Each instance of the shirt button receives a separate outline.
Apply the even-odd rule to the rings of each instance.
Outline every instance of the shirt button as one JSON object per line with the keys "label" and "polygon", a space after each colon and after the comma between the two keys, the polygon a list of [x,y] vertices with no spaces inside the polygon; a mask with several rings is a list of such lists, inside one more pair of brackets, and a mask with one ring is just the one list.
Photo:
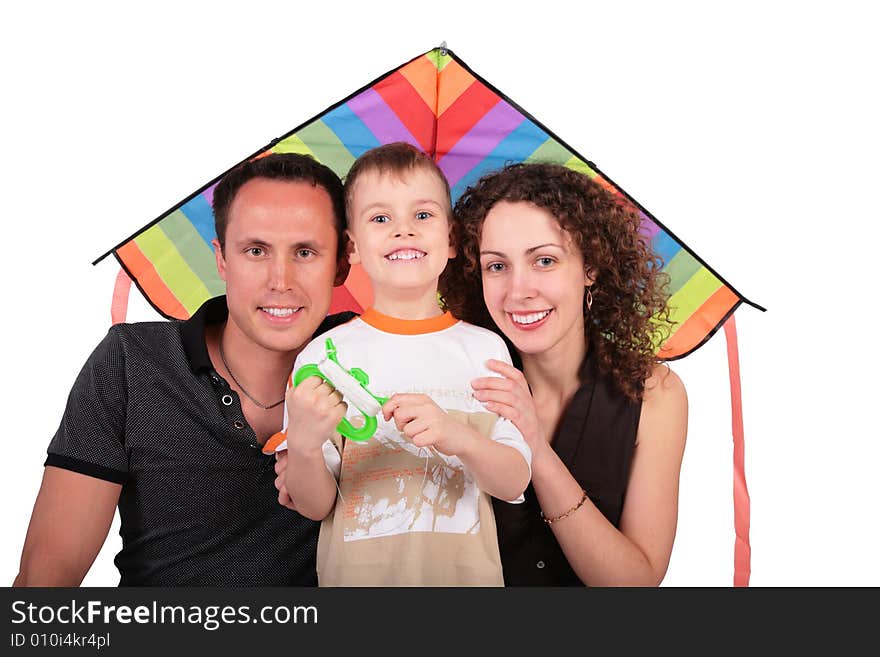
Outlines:
{"label": "shirt button", "polygon": [[245,425],[242,421],[238,420],[237,420],[233,422],[233,426],[234,428],[239,430],[243,429]]}
{"label": "shirt button", "polygon": [[543,569],[545,566],[545,562],[541,560],[540,560],[536,563],[536,567],[539,569]]}
{"label": "shirt button", "polygon": [[233,399],[231,395],[227,394],[222,396],[221,401],[225,406],[231,406],[233,402]]}

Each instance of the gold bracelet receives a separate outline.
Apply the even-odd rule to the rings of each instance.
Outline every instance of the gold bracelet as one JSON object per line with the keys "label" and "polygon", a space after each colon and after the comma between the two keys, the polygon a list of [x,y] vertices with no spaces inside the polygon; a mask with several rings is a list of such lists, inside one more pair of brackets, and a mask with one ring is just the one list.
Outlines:
{"label": "gold bracelet", "polygon": [[559,516],[552,518],[546,518],[542,510],[540,514],[545,523],[552,524],[567,517],[576,511],[585,503],[588,498],[586,491],[582,489],[583,491],[583,495],[580,501],[574,506]]}

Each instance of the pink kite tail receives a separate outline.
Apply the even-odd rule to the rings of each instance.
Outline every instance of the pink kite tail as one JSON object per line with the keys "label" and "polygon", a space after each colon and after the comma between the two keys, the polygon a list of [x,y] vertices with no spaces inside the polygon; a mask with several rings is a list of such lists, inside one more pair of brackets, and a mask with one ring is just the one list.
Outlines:
{"label": "pink kite tail", "polygon": [[127,311],[131,284],[131,280],[123,268],[120,269],[117,275],[112,298],[111,311],[111,318],[112,324],[122,323],[126,321]]}
{"label": "pink kite tail", "polygon": [[723,325],[727,344],[731,397],[734,472],[733,487],[735,537],[734,562],[734,587],[748,587],[751,568],[751,550],[749,537],[750,523],[750,499],[746,483],[744,461],[744,434],[740,375],[737,336],[733,313]]}

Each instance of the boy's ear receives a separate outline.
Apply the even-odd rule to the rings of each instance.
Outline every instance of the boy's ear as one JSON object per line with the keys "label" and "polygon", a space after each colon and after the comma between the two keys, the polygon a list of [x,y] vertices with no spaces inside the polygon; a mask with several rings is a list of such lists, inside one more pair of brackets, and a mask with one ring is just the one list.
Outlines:
{"label": "boy's ear", "polygon": [[355,265],[360,264],[361,260],[357,251],[357,247],[355,242],[351,235],[350,231],[346,230],[345,233],[348,242],[346,248],[347,257],[349,265]]}

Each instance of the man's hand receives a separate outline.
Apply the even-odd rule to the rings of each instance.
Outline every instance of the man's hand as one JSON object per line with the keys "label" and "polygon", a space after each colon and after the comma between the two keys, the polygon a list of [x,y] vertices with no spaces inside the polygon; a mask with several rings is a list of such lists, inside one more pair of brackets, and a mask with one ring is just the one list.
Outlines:
{"label": "man's hand", "polygon": [[301,382],[298,386],[288,389],[286,399],[289,420],[287,429],[288,449],[303,455],[311,455],[321,451],[323,443],[332,437],[340,420],[345,416],[348,407],[344,402],[342,396],[320,377],[312,376]]}
{"label": "man's hand", "polygon": [[288,454],[286,449],[275,453],[276,461],[274,468],[276,474],[276,478],[274,483],[276,488],[279,492],[278,499],[279,504],[297,512],[297,509],[288,493],[286,485],[286,478],[287,462]]}
{"label": "man's hand", "polygon": [[476,432],[469,427],[453,419],[426,394],[394,394],[382,408],[384,418],[387,422],[393,417],[397,429],[403,433],[418,447],[432,446],[443,454],[460,456],[472,446]]}

